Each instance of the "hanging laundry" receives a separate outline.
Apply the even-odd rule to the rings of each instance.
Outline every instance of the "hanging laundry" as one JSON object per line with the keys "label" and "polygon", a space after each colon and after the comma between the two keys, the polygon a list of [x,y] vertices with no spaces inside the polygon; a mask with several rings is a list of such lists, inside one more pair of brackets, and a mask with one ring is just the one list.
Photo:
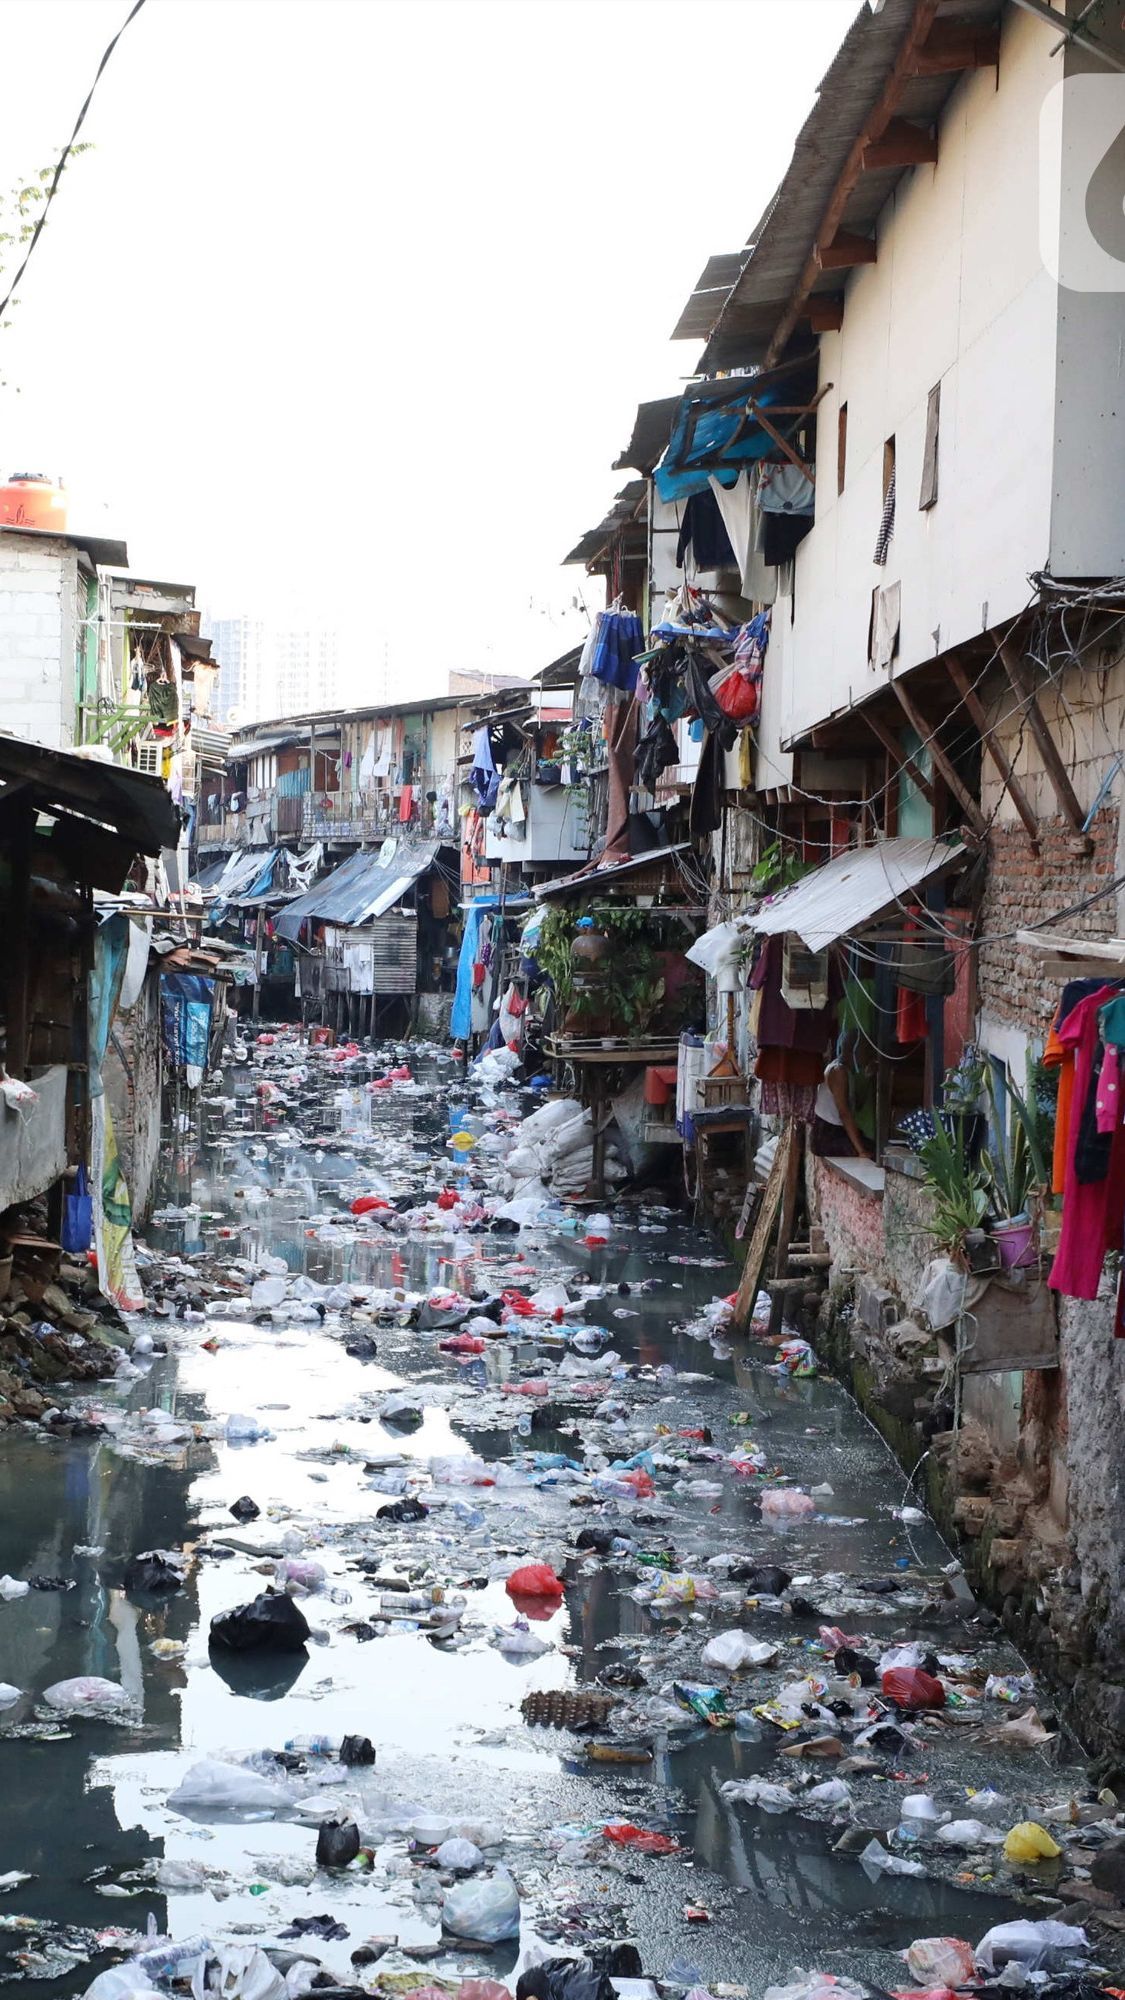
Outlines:
{"label": "hanging laundry", "polygon": [[888,555],[890,542],[894,534],[895,515],[896,473],[892,470],[884,499],[882,513],[873,558],[878,565],[885,565]]}
{"label": "hanging laundry", "polygon": [[474,733],[473,748],[473,759],[468,782],[477,799],[480,812],[485,815],[491,812],[496,802],[500,781],[495,765],[487,726],[482,726]]}
{"label": "hanging laundry", "polygon": [[1096,1180],[1082,1180],[1078,1170],[1078,1143],[1084,1107],[1094,1078],[1095,1059],[1099,1041],[1098,1013],[1102,1005],[1119,997],[1117,986],[1102,986],[1072,1009],[1056,1031],[1062,1047],[1074,1049],[1076,1057],[1072,1103],[1080,1107],[1077,1120],[1072,1113],[1070,1124],[1073,1140],[1067,1162],[1060,1240],[1048,1282],[1052,1288],[1073,1297],[1091,1300],[1097,1295],[1105,1255],[1108,1212],[1120,1208],[1125,1174],[1125,1148],[1114,1148],[1111,1157],[1114,1172]]}
{"label": "hanging laundry", "polygon": [[815,487],[808,474],[788,461],[765,463],[760,467],[757,500],[763,514],[813,515],[815,506]]}
{"label": "hanging laundry", "polygon": [[683,568],[689,549],[697,571],[717,571],[740,570],[716,496],[709,485],[708,490],[691,495],[684,505],[676,551],[676,565]]}
{"label": "hanging laundry", "polygon": [[630,694],[635,690],[639,671],[637,656],[645,650],[644,632],[640,621],[635,614],[622,610],[608,610],[598,614],[591,666],[592,677],[606,685]]}

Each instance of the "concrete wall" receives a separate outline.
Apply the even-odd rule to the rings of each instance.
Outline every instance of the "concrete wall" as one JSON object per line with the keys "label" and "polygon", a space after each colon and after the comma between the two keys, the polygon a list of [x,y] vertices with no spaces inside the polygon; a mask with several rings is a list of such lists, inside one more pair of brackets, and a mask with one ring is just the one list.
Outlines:
{"label": "concrete wall", "polygon": [[67,1164],[67,1070],[60,1064],[31,1075],[26,1079],[38,1094],[38,1102],[27,1111],[17,1111],[0,1102],[0,1211],[44,1192],[64,1170]]}
{"label": "concrete wall", "polygon": [[527,790],[527,819],[520,838],[519,830],[500,835],[493,817],[486,822],[485,859],[551,866],[586,859],[588,849],[582,836],[586,825],[585,794],[565,786],[542,787],[533,784]]}
{"label": "concrete wall", "polygon": [[[821,337],[820,383],[829,387],[818,413],[817,520],[795,559],[796,604],[778,599],[767,670],[785,681],[779,732],[782,743],[875,688],[867,659],[872,587],[902,584],[900,672],[1016,613],[1028,602],[1027,572],[1044,566],[1050,547],[1058,294],[1040,256],[1037,192],[1039,107],[1057,73],[1041,23],[1012,8],[1005,17],[1000,66],[967,75],[954,90],[941,119],[939,161],[907,173],[878,221],[878,261],[849,275],[842,331]],[[941,383],[939,498],[926,512],[918,508],[929,391]],[[885,567],[872,560],[881,511],[884,442],[897,440],[896,530]],[[837,419],[843,401],[849,405],[844,493],[837,496]]]}
{"label": "concrete wall", "polygon": [[75,741],[79,571],[77,550],[65,542],[52,539],[33,541],[25,535],[0,532],[0,718],[6,731],[52,748],[68,748]]}

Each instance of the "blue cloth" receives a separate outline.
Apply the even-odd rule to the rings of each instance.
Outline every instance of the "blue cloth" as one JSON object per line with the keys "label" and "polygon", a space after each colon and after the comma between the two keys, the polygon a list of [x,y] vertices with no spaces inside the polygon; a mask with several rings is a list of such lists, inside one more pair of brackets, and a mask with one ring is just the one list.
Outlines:
{"label": "blue cloth", "polygon": [[484,912],[484,904],[471,904],[466,912],[451,1019],[451,1037],[457,1040],[467,1040],[471,1033],[472,969],[478,955],[481,917]]}
{"label": "blue cloth", "polygon": [[207,1065],[215,981],[205,975],[183,972],[164,972],[161,976],[161,1007],[164,1050],[171,1065],[177,1069],[192,1065],[205,1070]]}
{"label": "blue cloth", "polygon": [[473,761],[469,776],[469,785],[476,796],[480,812],[486,815],[491,812],[496,802],[499,788],[499,775],[496,770],[487,726],[483,725],[474,733],[473,748]]}
{"label": "blue cloth", "polygon": [[636,686],[639,670],[637,655],[645,650],[644,629],[635,614],[605,611],[598,614],[590,671],[593,677],[623,692],[632,693]]}
{"label": "blue cloth", "polygon": [[127,916],[117,914],[100,923],[96,929],[88,998],[89,1018],[89,1090],[91,1096],[102,1095],[101,1071],[128,957],[130,926]]}

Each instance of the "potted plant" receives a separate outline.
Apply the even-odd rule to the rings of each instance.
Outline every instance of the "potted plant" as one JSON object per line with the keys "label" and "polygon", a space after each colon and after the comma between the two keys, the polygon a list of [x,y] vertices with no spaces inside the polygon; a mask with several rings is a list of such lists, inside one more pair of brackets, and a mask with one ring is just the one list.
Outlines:
{"label": "potted plant", "polygon": [[985,1169],[971,1160],[968,1120],[962,1113],[934,1117],[932,1131],[914,1147],[924,1170],[924,1180],[933,1198],[933,1215],[930,1231],[937,1246],[953,1254],[962,1253],[966,1236],[981,1227],[990,1205]]}
{"label": "potted plant", "polygon": [[1017,1089],[1009,1071],[1000,1081],[991,1069],[984,1076],[989,1108],[990,1138],[982,1159],[989,1201],[990,1227],[1005,1268],[1023,1268],[1035,1262],[1036,1213],[1050,1188],[1050,1124],[1036,1088],[1036,1064],[1028,1057],[1025,1095]]}

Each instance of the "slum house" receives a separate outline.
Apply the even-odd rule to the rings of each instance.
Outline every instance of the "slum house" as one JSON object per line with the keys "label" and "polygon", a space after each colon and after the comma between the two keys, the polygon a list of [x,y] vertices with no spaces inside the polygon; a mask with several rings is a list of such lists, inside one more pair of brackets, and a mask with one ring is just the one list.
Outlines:
{"label": "slum house", "polygon": [[[826,76],[781,185],[745,250],[710,262],[677,330],[707,343],[648,486],[652,563],[665,506],[676,514],[685,570],[673,610],[712,694],[724,684],[699,623],[725,628],[715,579],[764,619],[754,660],[759,708],[720,789],[711,845],[713,1020],[730,1006],[735,1059],[753,1079],[774,1165],[748,1201],[745,1307],[761,1270],[792,1309],[828,1269],[825,1335],[910,1463],[930,1444],[931,1492],[1021,1637],[1060,1662],[1089,1729],[1120,1737],[1114,1681],[1125,1540],[1113,1502],[1121,1475],[1116,1307],[1104,1246],[1122,1247],[1115,1175],[1083,1139],[1114,1038],[1124,922],[1120,902],[1123,461],[1115,394],[1119,304],[1102,268],[1077,265],[1090,232],[1069,213],[1063,162],[1082,141],[1081,91],[1055,96],[1040,158],[1041,112],[1054,86],[1121,66],[1120,29],[1063,26],[1019,5],[890,0],[858,16]],[[758,561],[773,569],[772,611],[759,610]],[[1043,223],[1038,194],[1041,170],[1059,197]]]}
{"label": "slum house", "polygon": [[[0,1226],[5,1284],[14,1262],[47,1269],[58,1261],[64,1193],[80,1169],[90,1177],[102,1289],[120,1296],[120,1217],[127,1199],[101,1073],[130,951],[130,924],[120,912],[128,878],[139,856],[157,857],[176,842],[178,815],[166,789],[158,779],[0,735],[0,813],[4,820],[0,876],[6,946],[3,981],[3,1078],[0,1089]],[[25,1205],[47,1194],[47,1234],[27,1221]],[[103,1187],[112,1203],[112,1222],[103,1218]]]}
{"label": "slum house", "polygon": [[[427,901],[413,909],[414,925],[386,927],[383,941],[399,940],[381,970],[381,987],[353,984],[376,970],[370,955],[352,956],[346,976],[340,958],[324,983],[322,936],[306,931],[299,944],[291,926],[284,933],[276,921],[283,906],[310,888],[313,877],[361,851],[390,841],[439,846],[454,841],[459,697],[436,697],[427,702],[301,716],[236,732],[223,775],[204,797],[198,844],[199,874],[208,891],[222,890],[219,907],[228,935],[251,952],[255,976],[250,983],[268,995],[268,1009],[283,1016],[300,1004],[304,1015],[319,1011],[323,991],[357,1002],[422,993],[428,1000],[452,984],[452,950],[446,929],[455,899],[447,894],[447,867],[427,868]],[[256,881],[236,860],[245,851],[260,860]],[[224,871],[235,865],[235,882]]]}

